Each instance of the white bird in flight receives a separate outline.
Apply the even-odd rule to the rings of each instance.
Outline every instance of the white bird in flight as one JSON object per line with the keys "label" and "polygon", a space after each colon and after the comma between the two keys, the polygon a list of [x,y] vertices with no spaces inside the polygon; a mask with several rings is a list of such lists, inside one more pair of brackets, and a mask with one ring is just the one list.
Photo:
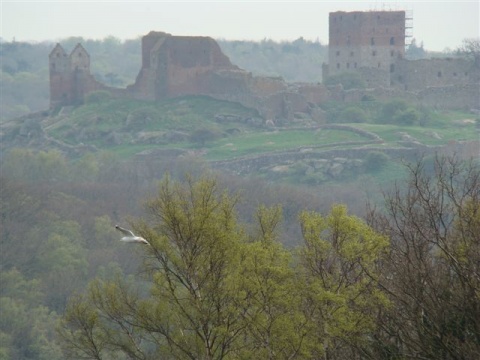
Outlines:
{"label": "white bird in flight", "polygon": [[125,235],[125,236],[121,238],[121,241],[125,242],[138,243],[148,244],[149,245],[148,241],[143,238],[144,237],[137,236],[131,231],[123,228],[117,225],[114,227]]}

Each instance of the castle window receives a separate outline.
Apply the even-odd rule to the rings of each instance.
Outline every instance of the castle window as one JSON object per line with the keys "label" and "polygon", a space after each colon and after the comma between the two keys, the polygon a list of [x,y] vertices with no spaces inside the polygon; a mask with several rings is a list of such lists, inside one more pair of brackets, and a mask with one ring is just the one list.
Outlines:
{"label": "castle window", "polygon": [[337,63],[336,65],[337,69],[340,69],[340,63]]}
{"label": "castle window", "polygon": [[379,62],[377,66],[379,69],[381,67],[381,63]]}
{"label": "castle window", "polygon": [[371,39],[371,45],[375,45],[375,40],[373,36]]}
{"label": "castle window", "polygon": [[457,77],[457,73],[455,71],[453,74],[454,77]]}
{"label": "castle window", "polygon": [[390,64],[390,71],[392,74],[395,70],[395,64]]}
{"label": "castle window", "polygon": [[356,20],[356,15],[355,13],[353,19]]}
{"label": "castle window", "polygon": [[468,72],[465,72],[464,75],[467,76],[468,76]]}
{"label": "castle window", "polygon": [[352,57],[354,56],[354,52],[352,50],[350,53],[351,58]]}
{"label": "castle window", "polygon": [[347,36],[347,45],[350,45],[350,36]]}
{"label": "castle window", "polygon": [[442,77],[442,73],[440,70],[437,74],[437,77],[440,77],[438,78]]}
{"label": "castle window", "polygon": [[350,67],[350,63],[345,64],[347,65],[347,69],[351,68]]}
{"label": "castle window", "polygon": [[394,55],[394,50],[391,50],[390,54],[392,58]]}
{"label": "castle window", "polygon": [[390,40],[390,45],[394,45],[395,44],[395,40],[394,37],[391,37]]}
{"label": "castle window", "polygon": [[340,51],[336,51],[336,56],[340,56]]}
{"label": "castle window", "polygon": [[357,62],[354,63],[354,68],[357,68]]}
{"label": "castle window", "polygon": [[376,51],[374,51],[376,50],[372,51],[372,56],[376,56]]}

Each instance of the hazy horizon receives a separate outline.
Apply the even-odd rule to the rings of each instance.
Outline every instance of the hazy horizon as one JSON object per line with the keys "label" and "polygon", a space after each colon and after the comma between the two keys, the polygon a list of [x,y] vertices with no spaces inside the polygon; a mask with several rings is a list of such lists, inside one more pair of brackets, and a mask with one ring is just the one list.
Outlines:
{"label": "hazy horizon", "polygon": [[381,1],[360,2],[344,1],[300,1],[296,2],[286,1],[174,1],[84,1],[2,0],[0,4],[2,21],[0,37],[5,41],[37,42],[50,41],[54,42],[70,37],[81,37],[85,39],[102,39],[112,36],[121,40],[134,39],[144,35],[153,30],[166,32],[175,35],[208,36],[216,39],[235,40],[258,40],[290,41],[301,38],[328,44],[328,13],[336,11],[403,10],[413,15],[412,37],[429,51],[441,51],[458,47],[465,38],[480,37],[480,6],[477,0],[459,1],[447,1]]}

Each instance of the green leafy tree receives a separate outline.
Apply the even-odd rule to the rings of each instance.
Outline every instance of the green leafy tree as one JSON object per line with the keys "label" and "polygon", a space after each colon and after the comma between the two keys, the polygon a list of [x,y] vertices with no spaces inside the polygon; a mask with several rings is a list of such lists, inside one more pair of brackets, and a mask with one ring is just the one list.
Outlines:
{"label": "green leafy tree", "polygon": [[207,180],[194,183],[191,179],[187,185],[173,184],[167,178],[160,187],[158,196],[145,204],[156,225],[150,227],[143,223],[137,225],[137,229],[152,245],[145,249],[145,270],[150,283],[149,296],[140,298],[134,289],[119,279],[108,282],[95,281],[87,294],[71,304],[66,313],[66,323],[73,327],[64,333],[70,353],[76,356],[81,353],[89,358],[101,359],[105,352],[112,354],[122,353],[132,357],[157,357],[167,354],[173,358],[222,358],[232,351],[235,343],[245,327],[238,309],[234,305],[240,301],[237,278],[240,268],[240,237],[242,233],[237,226],[233,209],[237,200],[224,194],[218,194],[215,181]]}
{"label": "green leafy tree", "polygon": [[68,357],[100,359],[143,358],[149,359],[165,357],[183,359],[263,358],[277,359],[309,358],[309,346],[315,346],[307,337],[309,332],[308,321],[301,309],[295,274],[291,265],[291,254],[277,241],[281,212],[279,207],[268,208],[260,207],[257,213],[257,231],[249,236],[237,222],[235,214],[236,197],[219,191],[215,180],[206,178],[196,182],[190,178],[184,183],[173,183],[167,178],[161,184],[157,196],[145,203],[151,225],[141,221],[134,225],[136,231],[149,241],[150,245],[138,249],[144,256],[143,273],[146,277],[133,282],[120,277],[93,281],[85,294],[72,298],[67,308],[60,331]]}
{"label": "green leafy tree", "polygon": [[347,214],[346,206],[336,205],[326,217],[314,212],[303,212],[300,216],[302,232],[305,244],[300,250],[300,264],[299,271],[304,283],[304,310],[316,328],[311,334],[323,347],[324,354],[320,353],[315,354],[314,358],[324,357],[328,359],[338,359],[353,358],[358,354],[368,352],[371,336],[375,333],[377,312],[389,305],[385,294],[378,287],[378,278],[380,274],[379,263],[383,258],[389,244],[387,238],[376,232],[359,218]]}

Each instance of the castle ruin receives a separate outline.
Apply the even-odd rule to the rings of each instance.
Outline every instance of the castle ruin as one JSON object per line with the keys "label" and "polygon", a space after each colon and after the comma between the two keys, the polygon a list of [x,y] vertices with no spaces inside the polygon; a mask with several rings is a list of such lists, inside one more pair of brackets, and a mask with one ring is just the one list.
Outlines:
{"label": "castle ruin", "polygon": [[283,119],[292,120],[299,113],[307,114],[316,120],[321,112],[315,111],[321,104],[331,100],[348,102],[360,100],[366,94],[372,94],[377,98],[402,97],[440,108],[479,108],[480,89],[478,85],[480,71],[470,62],[464,59],[405,60],[406,19],[404,11],[369,12],[330,12],[329,64],[324,64],[322,69],[324,77],[352,71],[359,72],[369,85],[367,89],[344,90],[340,87],[329,87],[319,84],[288,84],[281,78],[255,76],[231,63],[214,39],[207,37],[175,36],[162,32],[151,32],[142,38],[142,65],[135,82],[124,89],[112,88],[98,82],[90,73],[90,56],[80,43],[68,56],[60,44],[56,45],[49,56],[50,80],[50,108],[67,105],[75,105],[83,103],[85,95],[98,90],[108,90],[113,96],[155,101],[161,99],[189,95],[204,95],[223,100],[233,101],[258,110],[260,116],[267,120]]}

